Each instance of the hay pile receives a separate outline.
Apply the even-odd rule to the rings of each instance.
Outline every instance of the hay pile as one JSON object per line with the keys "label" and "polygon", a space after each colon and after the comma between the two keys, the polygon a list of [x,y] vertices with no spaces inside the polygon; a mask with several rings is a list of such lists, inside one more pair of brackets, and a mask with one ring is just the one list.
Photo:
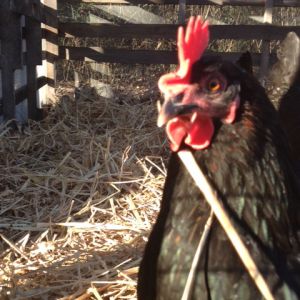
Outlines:
{"label": "hay pile", "polygon": [[165,175],[164,158],[167,153],[164,136],[161,130],[156,127],[156,110],[153,101],[141,102],[127,98],[109,100],[99,97],[89,91],[77,101],[69,97],[61,97],[60,101],[49,113],[48,117],[40,123],[31,123],[25,132],[15,133],[0,130],[0,299],[134,299],[136,295],[136,280],[138,268],[145,241],[158,210]]}

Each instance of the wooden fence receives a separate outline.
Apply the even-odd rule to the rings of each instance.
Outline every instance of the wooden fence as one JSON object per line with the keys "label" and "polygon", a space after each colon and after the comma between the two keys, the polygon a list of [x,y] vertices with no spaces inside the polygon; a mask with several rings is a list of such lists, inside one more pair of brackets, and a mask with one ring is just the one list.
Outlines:
{"label": "wooden fence", "polygon": [[[183,23],[186,19],[186,14],[187,6],[195,5],[200,6],[206,5],[223,6],[251,6],[263,8],[264,13],[260,18],[259,23],[255,25],[230,25],[226,24],[210,26],[211,36],[212,40],[226,39],[243,40],[258,40],[262,41],[262,53],[252,53],[253,65],[260,66],[258,75],[263,85],[269,64],[270,59],[275,59],[275,54],[270,55],[270,43],[274,40],[281,40],[291,31],[295,31],[300,37],[300,26],[278,26],[272,25],[272,20],[273,8],[288,8],[293,7],[299,10],[300,17],[300,1],[294,0],[176,0],[73,0],[69,0],[68,3],[83,3],[88,4],[100,11],[110,12],[112,19],[116,18],[117,22],[110,22],[106,19],[100,18],[98,23],[59,23],[59,32],[61,37],[95,38],[126,39],[171,39],[175,40],[178,25]],[[92,47],[69,47],[61,46],[59,58],[72,60],[129,64],[176,64],[177,60],[177,54],[175,48],[173,51],[157,50],[132,50],[116,48]],[[177,24],[166,24],[163,19],[161,22],[152,16],[145,15],[141,9],[137,10],[136,6],[141,4],[164,5],[179,5],[178,19]],[[241,53],[237,52],[224,52],[219,54],[227,59],[235,61],[240,57]],[[130,14],[129,6],[131,9],[131,15],[140,15],[140,19],[127,17],[121,10],[125,10],[127,14]],[[148,18],[148,24],[144,22]],[[119,8],[113,9],[114,5]],[[109,8],[105,9],[109,4]]]}
{"label": "wooden fence", "polygon": [[[136,50],[120,49],[116,47],[105,48],[57,46],[58,37],[85,38],[108,38],[112,39],[121,38],[134,39],[175,39],[178,25],[185,20],[186,6],[191,5],[203,5],[246,6],[265,7],[265,12],[259,25],[214,25],[210,27],[212,40],[224,39],[247,40],[263,40],[263,52],[252,55],[254,64],[261,65],[261,77],[267,68],[270,48],[270,41],[283,39],[289,31],[295,31],[300,37],[300,26],[278,26],[272,25],[272,8],[277,7],[285,8],[294,7],[300,10],[300,0],[294,0],[156,0],[70,0],[66,1],[56,0],[33,0],[0,0],[0,36],[2,47],[2,52],[0,58],[0,66],[2,70],[2,97],[0,101],[0,115],[3,114],[5,120],[15,118],[15,105],[28,98],[28,118],[38,119],[40,111],[38,103],[45,103],[45,98],[50,97],[53,91],[55,80],[55,61],[59,59],[130,64],[173,64],[177,62],[176,51],[144,50]],[[121,24],[111,22],[101,18],[96,22],[87,23],[69,22],[58,22],[56,9],[61,3],[67,4],[86,3],[84,4],[103,8],[123,5],[123,15],[118,17],[126,21]],[[179,5],[178,24],[167,24],[156,20],[160,18],[153,17],[154,24],[147,24],[147,14],[142,12],[140,8],[139,15],[142,13],[141,18],[133,21],[133,16],[126,18],[125,13],[130,14],[129,8],[140,4],[165,5]],[[26,85],[16,88],[16,74],[18,70],[26,75]],[[237,59],[241,53],[219,53],[226,58],[233,60]],[[38,89],[47,83],[46,91],[37,93]],[[25,39],[26,49],[21,47]],[[45,43],[40,43],[43,38]]]}
{"label": "wooden fence", "polygon": [[51,34],[53,32],[57,40],[57,20],[56,1],[50,0],[42,0],[43,4],[38,0],[0,0],[0,37],[1,45],[0,66],[1,70],[0,91],[0,115],[3,122],[16,119],[22,122],[26,121],[28,117],[32,119],[39,119],[41,116],[41,103],[45,103],[54,93],[54,66],[49,58],[52,55],[58,55],[58,44]]}
{"label": "wooden fence", "polygon": [[[272,14],[272,7],[300,7],[300,1],[296,0],[215,0],[208,1],[194,0],[189,0],[184,5],[219,5],[242,6],[258,6],[265,7],[266,11],[266,24],[256,25],[214,25],[210,26],[211,36],[212,40],[223,39],[248,40],[282,40],[288,32],[294,31],[300,36],[300,26],[276,26],[270,24],[268,15]],[[178,24],[119,24],[95,23],[88,24],[84,23],[59,23],[60,33],[61,37],[80,37],[103,38],[142,38],[159,39],[163,38],[168,39],[175,39]],[[99,62],[105,62],[153,64],[172,64],[177,62],[176,51],[163,51],[127,50],[110,48],[97,50],[92,48],[84,47],[61,47],[60,58],[64,59],[81,60],[90,59]],[[113,5],[120,4],[134,4],[134,5],[147,3],[164,4],[182,4],[182,0],[176,1],[170,0],[82,0],[80,2],[102,5],[109,4]],[[229,59],[236,59],[241,53],[222,53],[220,54]],[[260,59],[260,55],[254,55],[254,62],[259,63]],[[78,0],[68,0],[72,3],[78,3]]]}

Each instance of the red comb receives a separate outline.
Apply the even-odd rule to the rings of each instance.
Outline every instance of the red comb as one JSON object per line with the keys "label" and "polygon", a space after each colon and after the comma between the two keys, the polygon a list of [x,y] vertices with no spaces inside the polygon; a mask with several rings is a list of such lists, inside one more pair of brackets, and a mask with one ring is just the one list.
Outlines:
{"label": "red comb", "polygon": [[203,53],[208,46],[209,36],[208,23],[207,21],[203,22],[202,18],[199,16],[195,17],[190,17],[185,32],[183,27],[179,27],[178,30],[177,41],[178,51],[179,69],[175,72],[166,74],[162,76],[159,80],[158,85],[160,90],[164,93],[170,92],[173,94],[177,94],[179,89],[180,91],[183,86],[189,83],[191,72],[191,67],[193,63],[200,59]]}

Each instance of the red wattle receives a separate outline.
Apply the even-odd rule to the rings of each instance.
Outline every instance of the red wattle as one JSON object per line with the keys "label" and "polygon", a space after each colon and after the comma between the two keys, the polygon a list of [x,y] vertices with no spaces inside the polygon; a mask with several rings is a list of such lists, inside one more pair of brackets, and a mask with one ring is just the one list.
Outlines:
{"label": "red wattle", "polygon": [[167,123],[166,129],[167,135],[170,141],[170,146],[172,151],[175,152],[178,150],[181,144],[183,139],[185,138],[187,134],[187,130],[185,122],[180,118],[176,117],[171,120]]}
{"label": "red wattle", "polygon": [[188,132],[187,138],[185,139],[185,143],[190,146],[195,150],[199,150],[207,148],[210,144],[212,137],[214,133],[214,126],[212,121],[211,118],[206,118],[197,116],[196,120],[193,122]]}
{"label": "red wattle", "polygon": [[206,149],[210,144],[212,137],[214,133],[214,126],[212,120],[209,118],[200,116],[200,115],[196,113],[195,118],[179,117],[174,118],[167,123],[166,130],[168,137],[170,141],[171,150],[175,152],[178,151],[182,142],[196,150]]}

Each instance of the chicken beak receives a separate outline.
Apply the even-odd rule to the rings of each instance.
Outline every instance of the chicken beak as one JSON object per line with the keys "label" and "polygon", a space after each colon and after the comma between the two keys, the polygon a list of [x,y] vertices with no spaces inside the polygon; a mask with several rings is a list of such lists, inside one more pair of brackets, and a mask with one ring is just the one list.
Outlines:
{"label": "chicken beak", "polygon": [[164,125],[171,119],[176,116],[176,109],[174,103],[171,101],[167,101],[162,105],[158,100],[158,114],[157,125],[158,127],[162,127]]}
{"label": "chicken beak", "polygon": [[166,99],[162,105],[159,101],[157,105],[158,109],[159,116],[158,114],[157,125],[158,127],[162,127],[164,125],[170,120],[175,117],[179,115],[189,114],[193,112],[197,107],[197,105],[193,104],[183,104],[179,102],[178,96],[177,96],[173,98]]}

